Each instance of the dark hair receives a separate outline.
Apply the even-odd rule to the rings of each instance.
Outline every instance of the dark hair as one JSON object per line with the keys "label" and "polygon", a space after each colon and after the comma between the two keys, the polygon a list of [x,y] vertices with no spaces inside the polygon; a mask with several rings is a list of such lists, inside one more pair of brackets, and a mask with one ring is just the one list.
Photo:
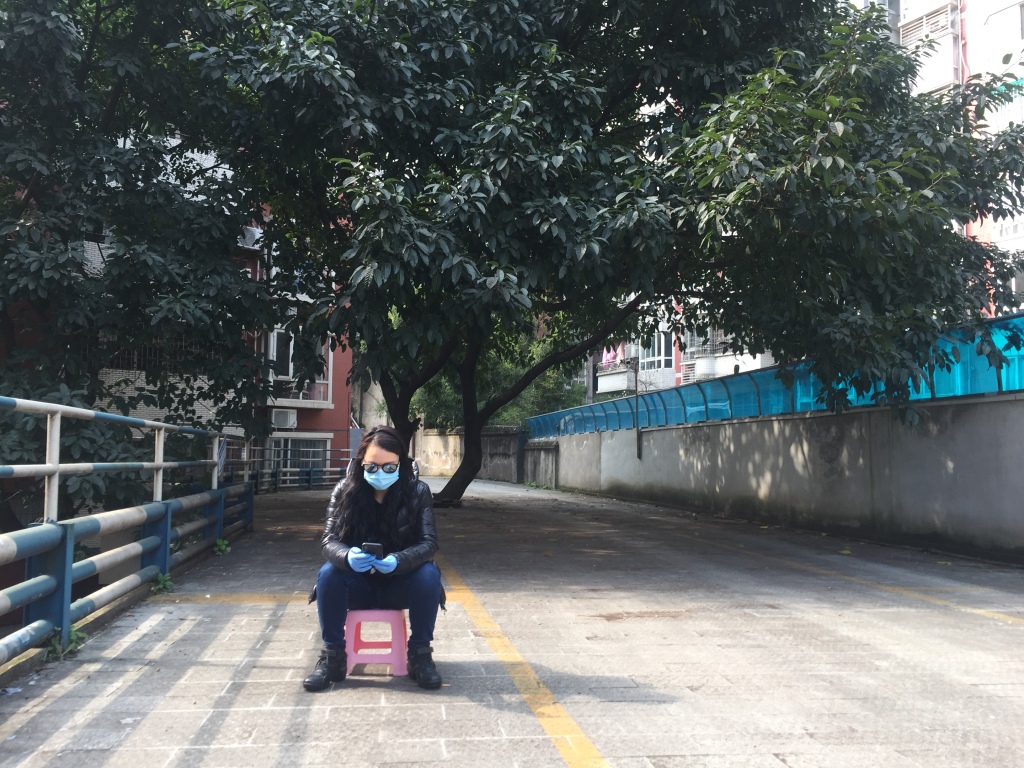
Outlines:
{"label": "dark hair", "polygon": [[[412,461],[408,454],[406,443],[394,428],[382,425],[367,430],[359,444],[345,479],[339,503],[339,538],[351,546],[358,546],[376,533],[395,543],[398,537],[397,524],[398,511],[405,500],[409,487],[414,481]],[[375,500],[373,489],[365,479],[361,467],[366,453],[372,444],[384,450],[399,456],[399,479],[383,498],[383,519],[374,521]]]}

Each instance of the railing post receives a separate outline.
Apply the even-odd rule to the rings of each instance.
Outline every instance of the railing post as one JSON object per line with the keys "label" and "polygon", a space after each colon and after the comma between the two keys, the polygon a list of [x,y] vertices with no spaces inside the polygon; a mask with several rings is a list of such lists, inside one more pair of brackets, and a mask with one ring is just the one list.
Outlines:
{"label": "railing post", "polygon": [[58,525],[61,533],[60,541],[55,548],[47,552],[26,558],[26,580],[45,575],[53,576],[57,581],[56,589],[49,595],[26,605],[24,611],[24,627],[38,620],[50,621],[60,632],[61,648],[66,648],[69,642],[71,626],[71,598],[74,534],[74,524],[70,522],[65,523],[45,522],[41,525]]}
{"label": "railing post", "polygon": [[211,474],[211,490],[218,489],[220,469],[222,463],[220,451],[222,441],[220,436],[215,435],[212,440],[212,458],[215,462]]}
{"label": "railing post", "polygon": [[244,497],[246,504],[246,510],[244,514],[244,518],[247,524],[247,529],[252,529],[254,522],[254,497],[256,490],[254,485],[250,484],[249,483],[247,492]]}
{"label": "railing post", "polygon": [[225,494],[221,494],[217,500],[206,507],[204,513],[208,518],[211,511],[214,516],[216,521],[214,525],[204,529],[203,534],[205,538],[211,538],[215,541],[222,537],[224,516],[225,500]]}
{"label": "railing post", "polygon": [[58,519],[58,498],[60,478],[59,466],[60,462],[60,447],[61,415],[59,411],[47,415],[46,463],[53,473],[46,476],[44,484],[44,521],[56,523]]}
{"label": "railing post", "polygon": [[[165,429],[157,429],[155,432],[155,439],[154,462],[160,464],[164,462]],[[153,479],[153,501],[162,501],[163,469],[158,467],[154,472]]]}
{"label": "railing post", "polygon": [[155,549],[142,555],[140,564],[142,568],[156,565],[161,573],[167,575],[170,571],[170,552],[172,521],[171,504],[165,501],[163,514],[158,520],[143,523],[141,537],[146,538],[153,536],[159,537],[160,546]]}

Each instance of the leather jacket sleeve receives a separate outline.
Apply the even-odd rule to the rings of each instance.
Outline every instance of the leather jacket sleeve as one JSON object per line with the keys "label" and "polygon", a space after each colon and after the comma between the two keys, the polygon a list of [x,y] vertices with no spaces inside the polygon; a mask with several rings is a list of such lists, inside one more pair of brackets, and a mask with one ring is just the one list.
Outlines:
{"label": "leather jacket sleeve", "polygon": [[344,570],[351,570],[347,558],[350,546],[342,542],[336,532],[339,515],[339,505],[344,482],[344,477],[333,489],[327,510],[323,532],[321,536],[322,552],[326,560],[330,562],[337,568]]}
{"label": "leather jacket sleeve", "polygon": [[413,542],[404,549],[393,553],[398,561],[394,574],[407,573],[432,560],[439,550],[432,496],[428,486],[423,481],[416,481],[410,491],[410,495],[406,503],[408,512],[411,513],[411,530],[406,534]]}

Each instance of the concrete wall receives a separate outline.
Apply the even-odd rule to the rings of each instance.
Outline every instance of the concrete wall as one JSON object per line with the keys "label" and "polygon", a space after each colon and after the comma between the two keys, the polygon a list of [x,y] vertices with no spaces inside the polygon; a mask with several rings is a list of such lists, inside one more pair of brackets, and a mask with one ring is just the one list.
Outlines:
{"label": "concrete wall", "polygon": [[439,477],[449,477],[453,475],[462,459],[462,431],[444,432],[437,430],[421,430],[414,438],[414,457],[418,461],[421,475]]}
{"label": "concrete wall", "polygon": [[[523,449],[526,433],[518,427],[499,427],[487,427],[483,434],[483,460],[477,478],[514,483],[523,482]],[[415,437],[415,456],[419,462],[421,474],[430,476],[449,477],[454,473],[462,459],[463,445],[461,430],[446,432],[435,430],[423,430]]]}
{"label": "concrete wall", "polygon": [[513,483],[523,482],[522,468],[523,464],[523,450],[526,440],[527,433],[519,427],[499,427],[487,427],[483,434],[483,459],[481,469],[477,474],[477,478]]}
{"label": "concrete wall", "polygon": [[806,526],[838,528],[891,539],[930,539],[968,548],[1024,552],[1024,473],[1020,466],[1024,450],[1024,400],[1020,394],[928,405],[925,422],[912,428],[895,421],[887,409],[864,410],[844,415],[814,414],[643,430],[641,460],[637,461],[635,432],[625,431],[558,437],[557,487],[707,509],[724,514]]}
{"label": "concrete wall", "polygon": [[559,457],[559,445],[556,439],[531,440],[525,447],[523,457],[523,482],[550,488],[558,487]]}

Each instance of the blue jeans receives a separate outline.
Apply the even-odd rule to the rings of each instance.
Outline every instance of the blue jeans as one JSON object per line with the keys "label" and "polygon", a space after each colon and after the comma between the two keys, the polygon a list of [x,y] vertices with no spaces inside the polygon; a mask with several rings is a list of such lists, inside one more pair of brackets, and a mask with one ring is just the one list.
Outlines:
{"label": "blue jeans", "polygon": [[320,569],[317,582],[317,606],[324,646],[343,650],[345,646],[344,629],[348,610],[385,609],[409,609],[410,636],[408,642],[410,648],[428,646],[433,639],[433,633],[440,601],[441,587],[440,571],[433,562],[428,562],[411,572],[399,575],[368,574],[339,569],[328,562]]}

